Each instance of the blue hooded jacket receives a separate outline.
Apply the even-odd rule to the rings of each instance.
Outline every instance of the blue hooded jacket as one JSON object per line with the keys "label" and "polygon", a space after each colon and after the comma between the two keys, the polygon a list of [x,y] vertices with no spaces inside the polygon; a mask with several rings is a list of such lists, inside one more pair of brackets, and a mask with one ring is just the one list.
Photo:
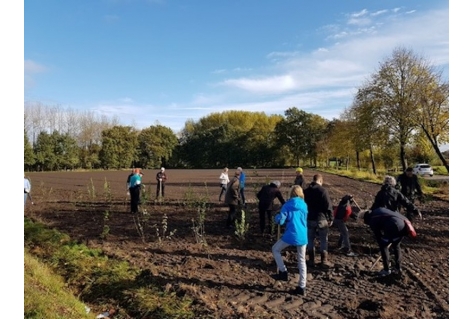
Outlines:
{"label": "blue hooded jacket", "polygon": [[286,202],[282,207],[279,214],[275,215],[275,222],[280,225],[284,225],[286,222],[286,228],[284,233],[281,239],[286,243],[294,246],[307,245],[308,241],[307,230],[307,220],[308,210],[307,205],[303,199],[299,197],[293,197]]}

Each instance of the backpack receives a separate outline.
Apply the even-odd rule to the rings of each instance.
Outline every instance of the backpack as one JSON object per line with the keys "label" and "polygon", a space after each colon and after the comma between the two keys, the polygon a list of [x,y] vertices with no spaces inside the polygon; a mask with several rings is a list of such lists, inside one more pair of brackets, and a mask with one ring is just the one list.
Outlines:
{"label": "backpack", "polygon": [[352,213],[351,201],[352,197],[349,195],[345,195],[340,201],[337,207],[333,210],[333,215],[335,219],[341,219],[345,222]]}

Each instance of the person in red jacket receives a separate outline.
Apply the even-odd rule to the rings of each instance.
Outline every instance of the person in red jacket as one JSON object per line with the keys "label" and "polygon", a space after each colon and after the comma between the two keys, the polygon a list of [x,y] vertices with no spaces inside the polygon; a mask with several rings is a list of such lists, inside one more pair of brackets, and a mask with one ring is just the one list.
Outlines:
{"label": "person in red jacket", "polygon": [[334,218],[333,223],[338,229],[340,233],[339,242],[340,248],[346,256],[353,257],[358,256],[352,251],[350,242],[348,229],[346,223],[349,217],[357,220],[357,214],[353,213],[351,204],[353,203],[353,195],[348,194],[343,196],[338,205],[334,210]]}

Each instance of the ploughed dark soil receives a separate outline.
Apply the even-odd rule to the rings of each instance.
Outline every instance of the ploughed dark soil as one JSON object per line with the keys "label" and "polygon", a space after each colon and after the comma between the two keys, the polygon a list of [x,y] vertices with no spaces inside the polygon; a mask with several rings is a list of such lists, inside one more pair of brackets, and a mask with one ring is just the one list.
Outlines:
{"label": "ploughed dark soil", "polygon": [[[307,295],[303,297],[290,294],[290,290],[296,287],[298,276],[295,249],[289,248],[283,256],[290,273],[290,282],[279,283],[270,277],[277,269],[270,250],[277,234],[261,236],[259,230],[255,194],[267,181],[281,180],[284,197],[288,197],[289,184],[294,180],[293,170],[247,170],[246,194],[249,228],[246,238],[239,240],[232,230],[224,228],[228,207],[218,202],[220,170],[169,170],[164,200],[155,203],[157,170],[144,170],[143,182],[147,190],[142,207],[148,214],[141,217],[141,224],[144,228],[145,236],[140,236],[130,212],[125,183],[129,171],[31,173],[33,205],[28,204],[24,214],[47,224],[94,248],[99,248],[112,257],[128,260],[135,266],[150,270],[155,282],[193,298],[202,317],[223,318],[449,318],[449,202],[435,199],[419,205],[425,219],[413,222],[419,235],[416,240],[405,238],[402,244],[404,272],[402,276],[375,277],[375,273],[383,267],[380,261],[370,269],[379,256],[377,246],[367,226],[350,219],[348,226],[353,249],[360,256],[348,257],[337,250],[338,230],[332,226],[330,233],[330,257],[333,267],[327,270],[317,266],[308,269]],[[362,209],[370,205],[380,185],[358,181],[330,174],[324,174],[324,182],[335,205],[344,194],[351,192]],[[197,210],[193,205],[207,193],[209,197],[204,224],[204,237],[197,236],[192,227],[198,220]],[[167,217],[167,233],[176,230],[168,239],[163,234],[162,222],[165,213]],[[305,170],[304,174],[308,182],[315,171]],[[106,238],[101,238],[105,226],[109,227]],[[107,210],[108,220],[103,218]]]}

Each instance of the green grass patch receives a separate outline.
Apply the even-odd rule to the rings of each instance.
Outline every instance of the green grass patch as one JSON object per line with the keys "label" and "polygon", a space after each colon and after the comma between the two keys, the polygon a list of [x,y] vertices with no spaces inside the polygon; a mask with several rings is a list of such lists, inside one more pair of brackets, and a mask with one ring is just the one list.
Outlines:
{"label": "green grass patch", "polygon": [[54,273],[50,267],[40,261],[25,250],[24,255],[24,318],[39,319],[73,319],[96,318],[92,313],[87,314],[86,309],[86,305],[77,299],[71,291],[69,291],[62,277]]}
{"label": "green grass patch", "polygon": [[[177,287],[175,289],[163,279],[152,275],[150,271],[138,269],[130,266],[128,262],[110,258],[97,249],[91,249],[84,245],[74,242],[66,235],[25,218],[24,223],[25,251],[46,265],[54,275],[62,279],[70,292],[99,313],[107,309],[121,305],[120,311],[122,318],[142,318],[146,317],[161,318],[194,318],[193,300]],[[31,318],[76,318],[71,316],[59,317],[55,315],[59,309],[51,309],[45,305],[44,310],[47,314],[35,316],[33,312]],[[25,289],[25,300],[35,300],[35,295]],[[31,273],[40,270],[31,269]]]}

